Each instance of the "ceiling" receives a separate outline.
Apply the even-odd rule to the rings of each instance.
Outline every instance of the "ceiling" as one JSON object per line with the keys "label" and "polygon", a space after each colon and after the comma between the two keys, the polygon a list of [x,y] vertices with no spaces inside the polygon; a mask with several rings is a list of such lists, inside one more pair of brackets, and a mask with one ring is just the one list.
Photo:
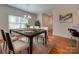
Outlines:
{"label": "ceiling", "polygon": [[52,11],[54,9],[62,7],[72,7],[76,5],[77,4],[72,4],[74,5],[70,4],[69,5],[67,4],[68,5],[64,4],[63,5],[61,4],[9,4],[9,6],[14,7],[20,9],[24,11],[26,11],[37,14],[40,13],[44,12],[45,13],[49,13],[49,15]]}

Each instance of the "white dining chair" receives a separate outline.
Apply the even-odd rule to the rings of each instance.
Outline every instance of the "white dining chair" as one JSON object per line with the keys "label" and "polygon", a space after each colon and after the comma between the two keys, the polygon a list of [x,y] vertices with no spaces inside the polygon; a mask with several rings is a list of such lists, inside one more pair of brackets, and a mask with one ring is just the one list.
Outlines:
{"label": "white dining chair", "polygon": [[[43,33],[41,34],[36,37],[38,39],[36,39],[38,43],[39,41],[40,37],[43,43],[44,46],[45,36],[45,34]],[[41,27],[40,29],[46,30],[47,32],[47,37],[48,35],[48,27]]]}
{"label": "white dining chair", "polygon": [[20,40],[18,40],[14,42],[11,41],[11,38],[9,33],[6,33],[6,39],[8,47],[8,53],[9,53],[13,52],[14,54],[19,52],[19,53],[23,51],[23,50],[27,50],[25,51],[29,52],[29,48],[28,50],[29,46],[29,45],[24,42]]}

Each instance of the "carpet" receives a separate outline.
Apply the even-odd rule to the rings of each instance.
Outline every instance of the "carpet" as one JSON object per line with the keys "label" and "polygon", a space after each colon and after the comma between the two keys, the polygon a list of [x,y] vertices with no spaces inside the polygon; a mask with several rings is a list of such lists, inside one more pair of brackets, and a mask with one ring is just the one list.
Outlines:
{"label": "carpet", "polygon": [[[53,45],[53,43],[49,41],[48,42],[46,46],[43,45],[43,41],[40,39],[39,38],[37,43],[36,39],[34,39],[33,42],[33,54],[48,54],[51,49],[52,49]],[[25,50],[27,49],[23,50],[19,52],[15,53],[18,54],[27,54],[27,50]],[[0,54],[8,54],[8,51],[3,51],[3,53],[0,46]],[[28,40],[21,40],[27,43],[25,44],[29,44],[28,41]]]}

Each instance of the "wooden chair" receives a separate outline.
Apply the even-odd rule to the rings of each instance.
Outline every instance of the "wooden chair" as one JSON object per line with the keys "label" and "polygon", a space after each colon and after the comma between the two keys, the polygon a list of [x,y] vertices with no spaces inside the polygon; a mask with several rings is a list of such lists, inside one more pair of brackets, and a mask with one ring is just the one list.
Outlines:
{"label": "wooden chair", "polygon": [[29,52],[29,46],[25,43],[22,41],[18,40],[14,42],[11,41],[10,34],[8,33],[6,33],[6,39],[8,46],[8,53],[10,54],[12,51],[14,55],[16,52],[19,52],[23,50],[23,49],[27,49],[28,54]]}

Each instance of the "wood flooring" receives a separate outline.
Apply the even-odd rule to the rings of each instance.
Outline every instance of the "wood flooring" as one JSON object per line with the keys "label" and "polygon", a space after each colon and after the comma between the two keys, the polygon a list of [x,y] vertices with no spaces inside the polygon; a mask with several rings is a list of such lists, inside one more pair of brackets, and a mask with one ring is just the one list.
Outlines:
{"label": "wood flooring", "polygon": [[76,47],[76,40],[66,38],[57,36],[49,36],[49,41],[53,41],[51,42],[55,44],[54,45],[50,51],[49,54],[74,54],[72,53],[78,54],[79,52],[79,48]]}

